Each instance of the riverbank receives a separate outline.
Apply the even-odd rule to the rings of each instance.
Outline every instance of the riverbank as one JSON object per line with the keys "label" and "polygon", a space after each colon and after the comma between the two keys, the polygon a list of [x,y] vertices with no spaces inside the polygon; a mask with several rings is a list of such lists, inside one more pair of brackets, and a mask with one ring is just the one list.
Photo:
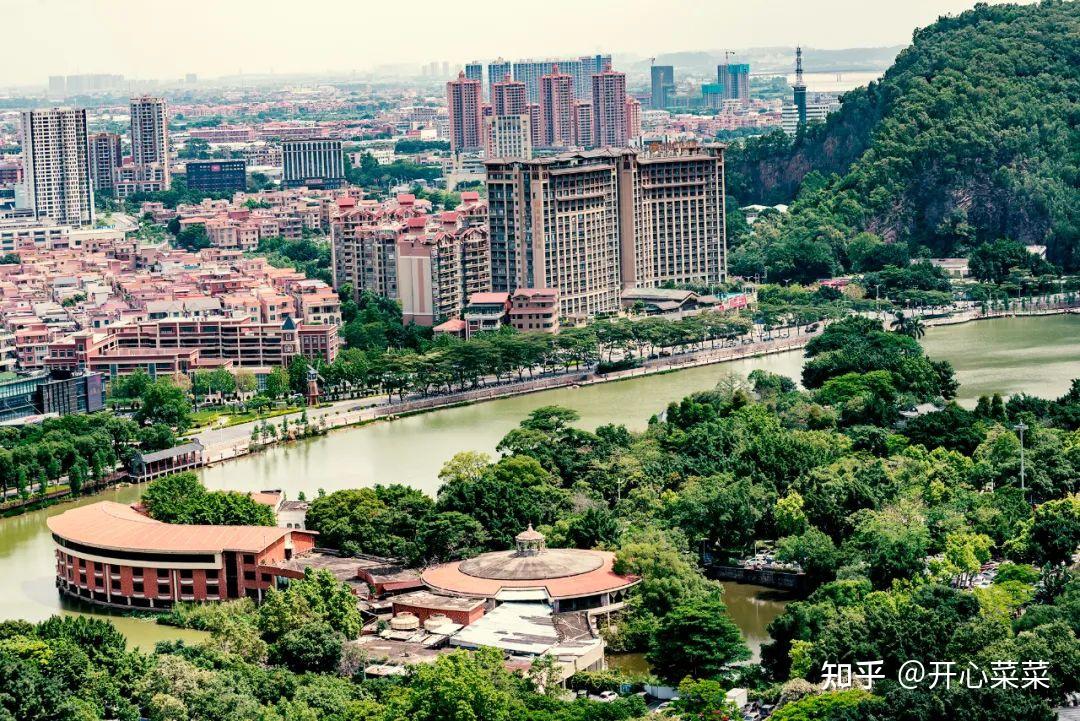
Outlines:
{"label": "riverbank", "polygon": [[[582,387],[674,372],[686,369],[800,350],[817,334],[796,331],[796,338],[788,337],[724,348],[708,349],[648,360],[638,367],[601,374],[591,370],[565,373],[553,376],[418,399],[414,399],[356,408],[357,401],[341,401],[331,405],[326,412],[318,414],[313,420],[325,431],[365,425],[378,420],[393,420],[418,414],[559,389]],[[194,434],[207,448],[208,465],[227,461],[291,441],[286,440],[252,443],[250,439],[251,430],[257,423],[234,425],[242,437],[236,440],[215,443],[206,432]],[[293,423],[294,417],[282,416]],[[355,406],[343,410],[337,406]]]}
{"label": "riverbank", "polygon": [[[574,388],[618,381],[788,352],[801,349],[817,334],[786,327],[787,337],[718,349],[710,348],[647,360],[639,367],[601,374],[592,370],[575,372],[430,397],[387,402],[370,397],[364,399],[338,401],[308,412],[310,422],[319,424],[320,433],[369,424],[376,421],[400,419],[423,413],[564,388]],[[295,439],[272,438],[253,444],[250,439],[252,429],[263,420],[228,426],[229,438],[221,439],[222,429],[208,429],[191,436],[200,440],[207,447],[208,465],[224,462],[284,444],[295,443]],[[1076,307],[1063,306],[1030,310],[980,312],[974,309],[936,318],[927,318],[925,324],[929,327],[961,325],[974,322],[1004,318],[1041,317],[1080,312]],[[293,425],[301,416],[301,412],[279,416]]]}

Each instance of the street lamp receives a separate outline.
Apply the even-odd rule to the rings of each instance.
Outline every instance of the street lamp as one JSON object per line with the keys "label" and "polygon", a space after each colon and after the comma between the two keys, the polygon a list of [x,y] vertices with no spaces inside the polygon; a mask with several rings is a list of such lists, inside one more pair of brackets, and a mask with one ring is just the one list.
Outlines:
{"label": "street lamp", "polygon": [[1019,433],[1020,447],[1020,459],[1021,463],[1020,468],[1020,477],[1022,494],[1025,490],[1025,469],[1024,446],[1024,432],[1029,428],[1021,421],[1012,428]]}

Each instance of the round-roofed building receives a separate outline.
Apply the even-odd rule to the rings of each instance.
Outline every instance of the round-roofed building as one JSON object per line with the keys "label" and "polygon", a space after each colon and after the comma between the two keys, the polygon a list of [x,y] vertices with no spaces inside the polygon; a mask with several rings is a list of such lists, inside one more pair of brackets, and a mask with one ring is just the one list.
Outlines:
{"label": "round-roofed building", "polygon": [[602,551],[547,548],[544,535],[530,527],[516,536],[516,548],[512,550],[486,553],[464,561],[443,564],[426,569],[421,576],[424,584],[434,591],[440,593],[488,599],[495,602],[518,601],[537,601],[549,603],[555,613],[580,610],[615,610],[622,605],[627,591],[639,581],[638,577],[616,574],[613,569],[615,560],[614,554]]}

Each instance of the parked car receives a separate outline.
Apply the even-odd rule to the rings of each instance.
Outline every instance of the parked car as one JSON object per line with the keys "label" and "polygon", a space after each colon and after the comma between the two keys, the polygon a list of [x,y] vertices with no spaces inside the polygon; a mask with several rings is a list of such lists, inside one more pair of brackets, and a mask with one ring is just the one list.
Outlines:
{"label": "parked car", "polygon": [[610,702],[615,700],[619,698],[618,692],[610,691],[604,691],[599,694],[599,700],[606,702]]}

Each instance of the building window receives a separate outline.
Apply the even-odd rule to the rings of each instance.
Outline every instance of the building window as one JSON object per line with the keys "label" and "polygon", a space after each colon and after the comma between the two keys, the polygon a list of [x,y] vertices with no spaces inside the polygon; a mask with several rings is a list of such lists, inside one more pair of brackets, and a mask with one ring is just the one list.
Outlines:
{"label": "building window", "polygon": [[255,581],[256,575],[254,571],[244,571],[244,579],[248,581]]}
{"label": "building window", "polygon": [[159,596],[166,596],[170,595],[171,591],[169,584],[163,584],[159,583],[158,585],[157,592]]}
{"label": "building window", "polygon": [[243,564],[255,564],[255,558],[254,554],[243,554]]}
{"label": "building window", "polygon": [[144,585],[142,581],[138,580],[133,583],[133,593],[143,593],[144,589]]}

